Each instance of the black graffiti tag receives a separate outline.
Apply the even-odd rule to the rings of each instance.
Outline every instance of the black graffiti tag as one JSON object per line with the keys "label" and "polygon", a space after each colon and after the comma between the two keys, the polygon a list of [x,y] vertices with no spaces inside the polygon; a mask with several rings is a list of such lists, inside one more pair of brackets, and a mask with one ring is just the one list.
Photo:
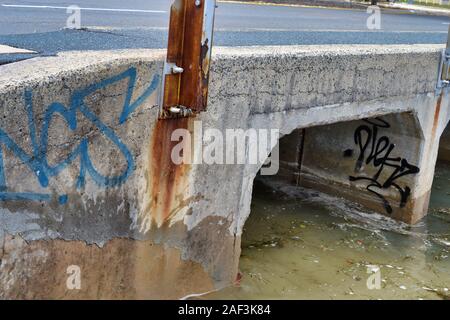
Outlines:
{"label": "black graffiti tag", "polygon": [[[389,202],[379,191],[382,189],[396,188],[401,195],[400,208],[404,208],[411,193],[410,186],[401,187],[398,183],[398,179],[405,176],[419,173],[420,169],[416,166],[412,165],[404,158],[390,156],[395,148],[395,144],[391,143],[390,139],[386,136],[379,136],[379,129],[382,128],[386,129],[391,127],[389,123],[379,118],[374,119],[364,120],[365,124],[358,127],[354,134],[354,143],[359,146],[359,156],[356,163],[355,172],[361,172],[363,165],[372,165],[379,170],[371,177],[363,176],[349,176],[350,181],[368,181],[369,185],[365,188],[382,200],[385,210],[390,214],[393,210]],[[387,167],[393,170],[391,175],[384,181],[380,181],[380,176]]]}

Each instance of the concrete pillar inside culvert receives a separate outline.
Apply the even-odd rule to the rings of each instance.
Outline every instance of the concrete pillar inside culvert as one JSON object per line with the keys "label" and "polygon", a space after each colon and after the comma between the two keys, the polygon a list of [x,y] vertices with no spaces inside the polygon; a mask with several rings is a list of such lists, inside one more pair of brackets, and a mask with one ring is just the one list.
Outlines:
{"label": "concrete pillar inside culvert", "polygon": [[427,214],[429,199],[437,153],[437,140],[439,135],[433,124],[435,119],[434,112],[419,114],[409,113],[393,114],[380,117],[339,123],[298,130],[281,140],[280,145],[281,174],[285,179],[287,170],[291,172],[290,180],[302,186],[318,190],[356,202],[371,210],[411,224],[416,223]]}

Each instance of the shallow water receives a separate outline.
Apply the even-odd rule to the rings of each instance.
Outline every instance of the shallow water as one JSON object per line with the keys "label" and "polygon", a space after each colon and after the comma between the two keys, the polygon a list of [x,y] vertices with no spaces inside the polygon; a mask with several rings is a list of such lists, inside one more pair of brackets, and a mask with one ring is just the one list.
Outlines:
{"label": "shallow water", "polygon": [[[437,167],[429,216],[417,225],[412,227],[366,211],[348,202],[316,192],[271,182],[271,189],[261,183],[255,184],[252,212],[246,223],[242,244],[243,249],[240,264],[242,279],[239,284],[202,297],[208,299],[450,299],[450,165],[440,163]],[[377,269],[381,280],[379,289],[369,290],[367,282]]]}

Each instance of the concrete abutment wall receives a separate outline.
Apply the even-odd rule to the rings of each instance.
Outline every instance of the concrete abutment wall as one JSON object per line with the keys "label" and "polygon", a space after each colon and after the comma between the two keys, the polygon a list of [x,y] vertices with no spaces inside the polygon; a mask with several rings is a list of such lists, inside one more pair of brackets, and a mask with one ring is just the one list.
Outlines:
{"label": "concrete abutment wall", "polygon": [[[230,284],[235,280],[239,259],[242,228],[249,214],[253,181],[261,166],[247,164],[175,165],[170,161],[171,131],[181,127],[195,134],[195,122],[200,120],[204,129],[279,129],[282,137],[306,127],[302,164],[310,174],[360,191],[376,209],[386,210],[362,182],[350,184],[348,176],[355,175],[373,176],[381,164],[370,169],[370,162],[355,171],[355,163],[361,150],[354,140],[356,130],[361,126],[361,140],[376,129],[364,119],[382,119],[378,137],[396,145],[391,155],[419,168],[419,172],[402,176],[394,181],[402,188],[409,187],[411,191],[408,201],[417,200],[415,205],[394,211],[393,216],[414,223],[425,213],[426,201],[418,206],[419,199],[425,199],[432,181],[438,146],[437,142],[449,119],[447,91],[439,99],[434,90],[441,47],[434,46],[337,46],[332,49],[319,46],[302,47],[216,48],[212,66],[208,111],[190,119],[158,121],[157,101],[164,51],[150,50],[98,53],[66,53],[56,57],[39,58],[0,67],[0,105],[4,113],[0,118],[1,167],[0,174],[0,298],[180,298],[190,294],[210,291]],[[72,290],[67,285],[69,266],[78,266],[81,277],[81,288]],[[395,209],[399,206],[399,189],[395,187],[380,191]],[[394,166],[385,159],[381,178],[386,179]],[[320,163],[313,157],[318,152],[328,153]],[[380,160],[381,152],[371,162]],[[327,171],[333,165],[340,169]]]}

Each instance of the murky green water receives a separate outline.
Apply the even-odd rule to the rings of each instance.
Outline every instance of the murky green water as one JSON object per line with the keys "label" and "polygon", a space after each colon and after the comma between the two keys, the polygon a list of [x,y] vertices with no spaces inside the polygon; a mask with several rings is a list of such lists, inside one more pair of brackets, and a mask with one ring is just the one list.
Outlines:
{"label": "murky green water", "polygon": [[[284,185],[276,186],[281,193],[257,184],[255,189],[251,215],[245,226],[240,269],[243,277],[240,284],[203,297],[209,299],[450,299],[450,165],[438,164],[432,196],[430,214],[425,220],[413,227],[393,221],[376,214],[370,214],[351,204],[329,196]],[[366,282],[373,273],[367,272],[375,269],[369,265],[377,266],[380,270],[381,288],[369,290]],[[300,194],[303,199],[296,199]]]}

